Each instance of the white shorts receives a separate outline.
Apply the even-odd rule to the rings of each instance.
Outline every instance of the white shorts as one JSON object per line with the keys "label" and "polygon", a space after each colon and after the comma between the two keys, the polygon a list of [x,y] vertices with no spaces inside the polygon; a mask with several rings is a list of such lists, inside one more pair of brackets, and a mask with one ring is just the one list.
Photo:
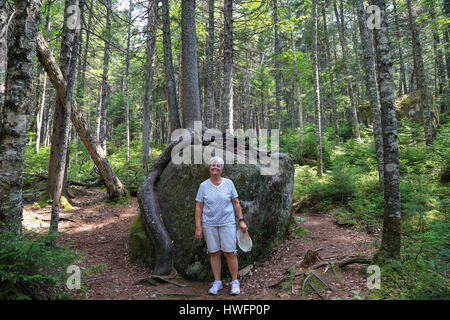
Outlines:
{"label": "white shorts", "polygon": [[237,252],[236,247],[236,227],[233,223],[232,225],[218,226],[208,226],[204,225],[202,226],[203,232],[209,253],[214,253],[220,251],[220,250],[227,253]]}

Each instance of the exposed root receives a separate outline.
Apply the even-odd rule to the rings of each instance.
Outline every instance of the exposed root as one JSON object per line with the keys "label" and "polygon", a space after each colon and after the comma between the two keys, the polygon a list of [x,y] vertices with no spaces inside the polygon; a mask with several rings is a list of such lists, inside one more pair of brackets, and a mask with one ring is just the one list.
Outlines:
{"label": "exposed root", "polygon": [[305,285],[309,279],[311,275],[309,274],[304,280],[302,286],[302,297],[304,297],[304,291]]}
{"label": "exposed root", "polygon": [[178,283],[171,281],[171,280],[175,278],[177,274],[175,270],[175,273],[172,272],[172,274],[168,276],[162,276],[153,274],[147,277],[136,282],[135,285],[148,285],[146,284],[152,285],[156,285],[159,283],[167,283],[175,285],[179,287],[190,287],[190,285],[187,285]]}
{"label": "exposed root", "polygon": [[312,281],[308,281],[309,284],[311,288],[311,290],[312,288],[314,292],[323,300],[325,300],[325,298],[321,295],[320,294],[314,287],[312,283],[310,282]]}
{"label": "exposed root", "polygon": [[322,279],[316,274],[315,273],[311,271],[311,274],[317,278],[322,284],[324,284],[325,287],[333,291],[335,290]]}
{"label": "exposed root", "polygon": [[[305,287],[308,283],[311,288],[320,298],[324,299],[323,297],[313,285],[311,282],[311,276],[315,277],[318,280],[324,285],[324,287],[334,292],[334,288],[330,285],[317,274],[312,270],[316,270],[322,267],[325,267],[324,274],[331,269],[336,279],[339,279],[334,266],[336,265],[340,268],[343,268],[351,264],[357,263],[362,264],[370,264],[371,260],[366,258],[360,257],[355,257],[341,262],[337,262],[323,261],[318,254],[318,250],[308,250],[304,258],[298,268],[304,269],[306,265],[308,270],[302,271],[297,271],[295,274],[286,276],[276,283],[267,287],[268,288],[273,288],[278,286],[285,281],[292,280],[291,287],[291,291],[294,295],[294,282],[296,277],[306,275],[303,281],[302,286],[302,295],[304,298]],[[316,264],[311,265],[312,262],[316,263]],[[317,263],[319,261],[322,262]]]}

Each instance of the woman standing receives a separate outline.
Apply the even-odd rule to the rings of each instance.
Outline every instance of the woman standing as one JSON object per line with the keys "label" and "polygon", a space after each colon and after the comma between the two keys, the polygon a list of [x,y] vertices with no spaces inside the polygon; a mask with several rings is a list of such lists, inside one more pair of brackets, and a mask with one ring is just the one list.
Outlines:
{"label": "woman standing", "polygon": [[210,261],[215,281],[209,291],[212,294],[217,294],[222,289],[221,272],[221,254],[225,256],[232,279],[231,283],[231,294],[235,295],[240,293],[240,285],[237,279],[238,271],[238,262],[236,254],[236,235],[235,214],[238,219],[240,228],[243,233],[247,232],[247,228],[238,199],[238,195],[233,182],[229,179],[221,177],[224,165],[224,161],[219,157],[213,157],[210,161],[210,178],[201,183],[196,198],[196,204],[195,217],[196,229],[195,236],[197,240],[201,240],[203,233],[210,256]]}

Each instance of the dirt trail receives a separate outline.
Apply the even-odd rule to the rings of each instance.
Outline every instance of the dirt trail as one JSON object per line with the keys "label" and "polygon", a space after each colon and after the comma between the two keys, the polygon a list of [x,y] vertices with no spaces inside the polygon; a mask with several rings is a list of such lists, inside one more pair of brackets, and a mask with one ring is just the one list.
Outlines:
{"label": "dirt trail", "polygon": [[[300,224],[309,231],[302,238],[294,238],[292,231],[288,238],[260,261],[254,263],[249,273],[241,278],[241,296],[229,296],[230,285],[226,280],[224,288],[216,297],[207,294],[210,284],[179,279],[172,280],[189,287],[179,287],[168,283],[155,286],[135,285],[137,281],[151,274],[148,269],[129,263],[129,232],[131,224],[139,212],[137,200],[133,198],[128,204],[111,206],[104,203],[106,193],[92,189],[88,194],[74,199],[74,210],[62,212],[60,224],[61,243],[71,243],[73,249],[86,252],[85,259],[79,263],[80,268],[95,267],[99,272],[82,279],[86,288],[85,292],[74,292],[72,296],[82,298],[86,296],[89,300],[104,299],[142,300],[147,299],[320,299],[317,294],[306,295],[292,294],[291,289],[267,288],[282,279],[288,269],[299,264],[307,250],[319,250],[320,255],[327,260],[336,261],[344,260],[362,253],[368,256],[373,255],[372,237],[366,234],[338,226],[330,215],[313,215],[301,216],[306,220]],[[366,278],[361,265],[349,265],[341,275],[342,281],[333,283],[334,291],[321,290],[320,294],[327,299],[339,298],[350,299],[354,297],[352,290],[361,291],[366,289]],[[24,228],[45,232],[49,229],[50,207],[39,209],[32,209],[30,204],[24,207]]]}

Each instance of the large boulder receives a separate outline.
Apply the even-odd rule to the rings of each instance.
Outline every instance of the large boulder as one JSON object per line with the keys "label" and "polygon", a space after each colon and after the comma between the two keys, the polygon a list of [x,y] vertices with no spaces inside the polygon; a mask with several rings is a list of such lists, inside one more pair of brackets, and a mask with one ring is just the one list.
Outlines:
{"label": "large boulder", "polygon": [[[253,249],[247,253],[238,250],[239,269],[245,267],[268,253],[273,247],[284,239],[291,221],[292,207],[292,197],[294,178],[294,168],[291,160],[286,154],[279,154],[279,173],[272,175],[261,175],[261,169],[258,165],[244,164],[225,164],[222,176],[231,179],[235,184],[244,216],[246,220],[253,243]],[[176,164],[170,161],[161,174],[156,186],[163,221],[176,250],[173,259],[173,265],[180,274],[187,278],[206,281],[212,279],[212,275],[205,241],[195,241],[195,199],[200,183],[209,178],[209,164]],[[152,268],[154,264],[154,251],[144,229],[140,215],[132,225],[130,247],[132,260]],[[223,263],[223,269],[226,269],[226,263]]]}

